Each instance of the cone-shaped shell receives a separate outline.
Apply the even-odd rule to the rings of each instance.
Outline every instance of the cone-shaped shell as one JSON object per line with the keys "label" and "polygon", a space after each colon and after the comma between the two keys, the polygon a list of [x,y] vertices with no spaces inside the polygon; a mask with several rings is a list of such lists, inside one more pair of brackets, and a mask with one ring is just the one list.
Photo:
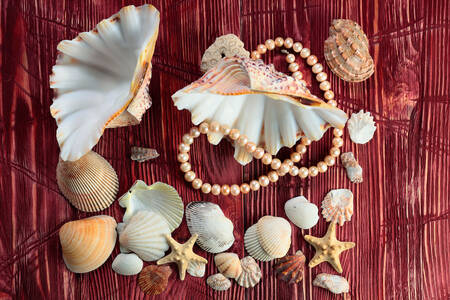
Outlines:
{"label": "cone-shaped shell", "polygon": [[133,125],[139,123],[143,114],[151,105],[148,89],[151,76],[151,62],[158,33],[159,21],[159,12],[152,5],[145,5],[137,7],[131,5],[125,7],[109,18],[102,21],[91,31],[81,33],[74,39],[61,41],[57,47],[59,54],[50,79],[50,87],[54,89],[55,98],[50,110],[58,125],[57,138],[61,151],[62,160],[74,161],[79,159],[96,145],[105,128]]}
{"label": "cone-shaped shell", "polygon": [[135,161],[142,162],[159,157],[159,154],[156,149],[147,148],[141,147],[132,147],[131,150],[131,159]]}
{"label": "cone-shaped shell", "polygon": [[249,256],[242,258],[241,261],[242,270],[241,274],[236,280],[239,285],[246,288],[253,287],[257,284],[258,284],[261,279],[262,276],[261,269],[253,258]]}
{"label": "cone-shaped shell", "polygon": [[242,271],[240,260],[237,254],[233,253],[222,253],[215,255],[214,260],[216,266],[221,274],[228,278],[238,278],[240,275]]}
{"label": "cone-shaped shell", "polygon": [[327,222],[332,222],[337,223],[342,226],[346,221],[350,221],[353,214],[353,194],[350,190],[346,189],[335,189],[337,190],[332,190],[327,194],[322,202],[322,214]]}
{"label": "cone-shaped shell", "polygon": [[231,281],[222,274],[221,273],[217,273],[217,274],[212,275],[207,278],[207,284],[213,289],[219,291],[223,291],[228,290],[231,286]]}
{"label": "cone-shaped shell", "polygon": [[299,283],[303,279],[303,275],[305,264],[305,257],[301,251],[297,251],[296,255],[288,255],[277,260],[277,261],[274,265],[274,270],[278,275],[280,279],[289,283]]}
{"label": "cone-shaped shell", "polygon": [[126,254],[120,253],[114,260],[112,264],[112,269],[118,274],[127,276],[139,274],[138,273],[142,270],[143,266],[143,261],[135,254],[134,253]]}
{"label": "cone-shaped shell", "polygon": [[145,294],[152,295],[158,295],[162,293],[166,289],[168,284],[168,280],[172,272],[171,268],[167,266],[162,266],[150,265],[145,267],[139,275],[138,280],[138,284],[141,289]]}
{"label": "cone-shaped shell", "polygon": [[89,212],[97,212],[107,208],[114,202],[119,186],[117,174],[110,164],[102,157],[93,151],[90,151],[78,160],[73,162],[60,160],[57,166],[57,182],[60,190],[73,206],[82,211]]}
{"label": "cone-shaped shell", "polygon": [[[203,77],[175,93],[172,97],[176,107],[180,109],[188,109],[191,113],[193,123],[197,125],[204,121],[216,121],[220,124],[235,128],[247,136],[249,140],[264,148],[273,155],[277,153],[282,146],[290,147],[294,146],[299,138],[304,135],[313,140],[319,140],[330,125],[342,129],[347,119],[347,115],[342,110],[327,104],[311,94],[303,84],[284,74],[276,71],[272,65],[266,65],[260,60],[254,60],[246,58],[234,57],[223,59],[218,65],[207,72]],[[235,159],[243,165],[251,161],[253,157],[236,144]],[[214,144],[218,144],[224,135],[217,133],[210,133],[207,138]]]}
{"label": "cone-shaped shell", "polygon": [[271,256],[275,258],[279,258],[285,256],[290,248],[291,242],[291,227],[289,223],[286,219],[279,217],[268,216],[264,216],[258,221],[257,226],[257,231],[260,244],[263,249]]}
{"label": "cone-shaped shell", "polygon": [[168,250],[169,246],[165,237],[166,234],[170,234],[169,226],[163,217],[153,212],[147,211],[140,211],[132,216],[119,236],[120,246],[135,253],[143,260],[146,261],[154,261],[164,256],[164,252]]}
{"label": "cone-shaped shell", "polygon": [[124,194],[119,200],[119,205],[127,209],[123,217],[123,221],[127,222],[136,212],[144,210],[154,212],[162,216],[166,220],[171,232],[177,228],[181,223],[184,212],[184,205],[177,191],[171,186],[161,182],[157,182],[149,186],[144,182],[140,180],[137,180],[127,193]]}
{"label": "cone-shaped shell", "polygon": [[302,229],[307,229],[311,228],[316,225],[319,219],[318,211],[318,207],[314,204],[310,202],[303,196],[299,196],[291,199],[286,202],[284,207],[286,215],[291,222]]}
{"label": "cone-shaped shell", "polygon": [[98,268],[108,259],[114,248],[117,236],[115,228],[117,224],[113,217],[103,215],[97,216],[70,222],[64,224],[59,231],[59,235],[64,262],[69,270],[75,273],[84,273],[89,272]]}

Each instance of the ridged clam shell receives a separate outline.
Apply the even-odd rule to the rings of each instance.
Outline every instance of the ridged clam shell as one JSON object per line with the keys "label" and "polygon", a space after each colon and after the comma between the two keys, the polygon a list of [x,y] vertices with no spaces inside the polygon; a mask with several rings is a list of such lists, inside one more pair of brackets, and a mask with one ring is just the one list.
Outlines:
{"label": "ridged clam shell", "polygon": [[360,144],[364,144],[368,142],[372,139],[374,134],[376,130],[375,122],[373,120],[373,116],[371,116],[370,112],[365,112],[361,110],[357,113],[353,113],[350,118],[348,122],[347,126],[351,140],[355,143]]}
{"label": "ridged clam shell", "polygon": [[274,257],[273,257],[266,252],[261,246],[259,239],[258,233],[257,224],[254,224],[247,229],[244,236],[244,243],[246,251],[255,259],[262,261],[269,261],[274,259]]}
{"label": "ridged clam shell", "polygon": [[241,274],[236,280],[239,285],[246,288],[253,287],[257,284],[258,284],[261,279],[262,276],[261,269],[253,258],[249,256],[248,256],[241,259],[242,272]]}
{"label": "ridged clam shell", "polygon": [[149,265],[144,268],[139,275],[138,280],[138,284],[140,288],[145,294],[152,295],[158,295],[165,291],[167,287],[169,278],[172,272],[171,268],[168,266],[163,266]]}
{"label": "ridged clam shell", "polygon": [[169,226],[163,217],[153,212],[147,211],[139,211],[132,216],[119,236],[120,245],[125,248],[137,254],[143,261],[154,261],[162,258],[169,247],[165,237],[166,234],[170,234]]}
{"label": "ridged clam shell", "polygon": [[288,255],[282,258],[278,259],[274,266],[275,271],[278,275],[280,279],[289,283],[299,283],[303,279],[303,275],[305,264],[305,257],[301,251],[297,251],[295,255]]}
{"label": "ridged clam shell", "polygon": [[201,262],[193,261],[191,260],[187,268],[187,272],[192,276],[197,277],[203,277],[205,274],[206,268],[206,264]]}
{"label": "ridged clam shell", "polygon": [[350,181],[354,183],[359,183],[363,182],[363,172],[362,168],[359,164],[355,158],[354,154],[351,152],[345,152],[347,153],[342,153],[340,157],[341,159],[342,164],[346,169],[347,175]]}
{"label": "ridged clam shell", "polygon": [[228,218],[227,219],[218,205],[208,202],[191,202],[186,207],[186,219],[189,230],[191,234],[198,234],[197,244],[204,250],[211,253],[217,253],[225,251],[233,245],[234,241],[233,229],[234,229],[233,223]]}
{"label": "ridged clam shell", "polygon": [[207,278],[207,284],[213,289],[219,291],[223,291],[228,290],[231,286],[231,281],[223,275],[219,273],[212,275]]}
{"label": "ridged clam shell", "polygon": [[108,259],[114,248],[117,236],[115,228],[117,224],[113,217],[103,215],[92,217],[66,223],[59,229],[59,235],[62,251],[63,258],[66,265],[69,270],[75,273],[84,273],[89,272],[98,268]]}
{"label": "ridged clam shell", "polygon": [[94,151],[90,151],[78,160],[73,162],[60,159],[57,166],[57,181],[59,189],[72,205],[81,211],[90,212],[97,212],[105,209],[111,205],[114,201],[119,188],[119,184],[117,174],[110,164],[102,157]]}
{"label": "ridged clam shell", "polygon": [[131,159],[135,161],[142,162],[159,157],[159,154],[156,149],[147,148],[135,146],[131,148]]}
{"label": "ridged clam shell", "polygon": [[332,222],[337,223],[342,226],[346,221],[350,221],[353,214],[353,194],[350,190],[346,189],[336,189],[332,190],[327,194],[322,202],[322,215],[328,222]]}
{"label": "ridged clam shell", "polygon": [[137,212],[143,210],[155,212],[164,218],[169,226],[171,232],[177,228],[178,228],[181,223],[184,213],[184,206],[181,198],[175,188],[162,182],[157,182],[149,186],[144,182],[138,179],[129,190],[129,191],[119,198],[119,205],[127,209],[123,217],[123,221],[126,222]]}
{"label": "ridged clam shell", "polygon": [[240,275],[242,271],[240,260],[237,254],[233,253],[220,253],[216,255],[215,254],[214,261],[216,266],[221,274],[228,278],[238,278]]}
{"label": "ridged clam shell", "polygon": [[369,46],[367,37],[358,24],[352,20],[338,19],[334,19],[330,28],[329,33],[330,35],[324,43],[324,54],[326,62],[332,71],[343,80],[351,82],[358,82],[363,81],[370,77],[374,72],[374,63],[369,51]]}
{"label": "ridged clam shell", "polygon": [[303,196],[299,196],[291,199],[286,202],[284,206],[285,212],[289,220],[297,226],[302,229],[307,229],[311,228],[316,225],[319,219],[318,211],[318,207],[314,204],[310,202]]}
{"label": "ridged clam shell", "polygon": [[313,282],[313,285],[316,286],[326,289],[335,294],[338,294],[345,293],[349,292],[349,283],[344,277],[336,275],[333,275],[325,273],[322,273],[317,275]]}
{"label": "ridged clam shell", "polygon": [[230,57],[237,56],[249,58],[250,54],[244,47],[244,43],[234,34],[228,34],[216,38],[215,42],[209,47],[205,51],[202,57],[201,64],[201,71],[205,72],[214,67],[221,61],[223,57]]}
{"label": "ridged clam shell", "polygon": [[257,223],[257,230],[259,241],[262,247],[268,254],[274,258],[278,258],[282,257],[286,255],[290,247],[291,243],[291,227],[289,223],[286,219],[279,217],[267,216],[263,216]]}
{"label": "ridged clam shell", "polygon": [[133,253],[128,254],[124,254],[120,253],[114,260],[112,264],[112,269],[118,274],[127,276],[139,274],[138,273],[142,270],[143,266],[143,262],[137,255]]}

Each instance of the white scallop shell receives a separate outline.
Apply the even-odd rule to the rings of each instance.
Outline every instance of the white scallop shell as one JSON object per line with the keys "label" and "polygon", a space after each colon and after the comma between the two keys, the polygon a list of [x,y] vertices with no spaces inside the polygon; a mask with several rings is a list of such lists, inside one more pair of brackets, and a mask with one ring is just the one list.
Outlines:
{"label": "white scallop shell", "polygon": [[206,265],[205,263],[194,261],[191,260],[187,268],[187,272],[192,276],[197,277],[202,277],[205,275]]}
{"label": "white scallop shell", "polygon": [[[117,232],[119,237],[126,225],[126,223],[118,223],[116,229]],[[131,252],[131,251],[121,246],[119,242],[119,244],[120,252],[126,254]]]}
{"label": "white scallop shell", "polygon": [[186,219],[189,230],[191,234],[198,234],[197,244],[204,250],[211,253],[217,253],[222,252],[230,248],[234,242],[233,228],[234,229],[233,223],[229,219],[225,217],[222,211],[218,205],[208,202],[191,202],[186,207]]}
{"label": "white scallop shell", "polygon": [[346,189],[336,189],[332,190],[327,194],[322,202],[322,214],[327,222],[332,222],[337,223],[342,226],[346,221],[350,221],[353,214],[353,194],[350,190]]}
{"label": "white scallop shell", "polygon": [[374,134],[376,130],[375,121],[374,123],[373,118],[369,112],[364,113],[361,109],[358,113],[353,113],[348,121],[347,127],[350,135],[351,140],[355,143],[360,144],[364,144],[368,142],[372,139]]}
{"label": "white scallop shell", "polygon": [[223,291],[228,290],[231,286],[231,281],[220,273],[219,273],[212,275],[207,278],[207,284],[212,288],[215,290],[219,291]]}
{"label": "white scallop shell", "polygon": [[259,238],[257,226],[257,224],[254,224],[247,229],[244,236],[244,243],[246,251],[255,259],[262,261],[270,261],[274,259],[274,257],[273,257],[266,252],[262,247],[260,243]]}
{"label": "white scallop shell", "polygon": [[209,47],[205,51],[202,57],[201,66],[201,71],[205,72],[214,67],[220,62],[223,57],[231,57],[236,56],[245,57],[249,58],[250,54],[244,47],[244,43],[234,34],[227,34],[216,38],[215,42]]}
{"label": "white scallop shell", "polygon": [[242,269],[241,275],[236,279],[236,281],[239,285],[244,287],[246,288],[253,287],[257,284],[258,284],[261,279],[262,276],[261,269],[253,258],[249,256],[248,256],[241,259],[241,263]]}
{"label": "white scallop shell", "polygon": [[137,254],[143,261],[154,261],[163,257],[166,250],[168,250],[169,246],[164,235],[170,234],[169,226],[163,217],[153,212],[147,211],[139,211],[132,216],[119,236],[120,245],[124,248]]}
{"label": "white scallop shell", "polygon": [[127,222],[136,212],[144,210],[155,212],[165,218],[169,226],[171,232],[177,228],[181,223],[184,212],[184,205],[177,191],[171,186],[161,182],[157,182],[149,186],[144,182],[138,179],[129,190],[129,191],[119,198],[119,205],[127,209],[123,217],[123,221]]}
{"label": "white scallop shell", "polygon": [[229,253],[220,253],[216,255],[215,254],[214,261],[216,266],[221,274],[228,278],[238,278],[240,275],[242,271],[240,260],[237,254],[227,252]]}
{"label": "white scallop shell", "polygon": [[326,289],[335,294],[338,294],[345,293],[349,292],[349,283],[344,277],[336,275],[333,275],[325,273],[322,273],[317,275],[313,282],[313,285],[316,286]]}
{"label": "white scallop shell", "polygon": [[342,164],[346,169],[347,175],[350,181],[355,183],[359,183],[363,182],[363,172],[362,168],[359,164],[355,158],[353,153],[351,152],[345,152],[347,153],[342,153],[340,157],[341,159]]}
{"label": "white scallop shell", "polygon": [[120,253],[114,260],[112,264],[112,269],[118,274],[127,276],[139,274],[138,273],[142,270],[143,266],[143,262],[137,255],[133,253],[128,254],[124,254]]}
{"label": "white scallop shell", "polygon": [[286,255],[290,247],[291,243],[291,226],[287,220],[283,218],[279,217],[269,216],[263,216],[257,223],[257,230],[259,241],[262,247],[268,254],[274,258],[280,258]]}
{"label": "white scallop shell", "polygon": [[145,5],[137,7],[131,5],[125,7],[109,18],[102,21],[91,31],[81,33],[74,39],[61,41],[57,47],[59,54],[50,79],[50,87],[55,90],[55,97],[50,109],[58,124],[57,139],[61,149],[61,158],[66,161],[76,161],[94,147],[106,128],[139,124],[143,114],[151,105],[148,88],[151,76],[151,62],[158,33],[159,21],[159,11],[151,5]]}
{"label": "white scallop shell", "polygon": [[299,196],[291,199],[286,202],[284,206],[285,212],[289,220],[297,226],[302,229],[307,229],[311,228],[316,225],[319,219],[318,211],[318,207],[314,204],[310,202],[303,196]]}

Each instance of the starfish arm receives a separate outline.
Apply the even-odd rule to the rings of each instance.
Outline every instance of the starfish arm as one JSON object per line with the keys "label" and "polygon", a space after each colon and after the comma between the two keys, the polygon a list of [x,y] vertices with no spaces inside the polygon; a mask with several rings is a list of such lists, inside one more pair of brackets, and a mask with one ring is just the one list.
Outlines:
{"label": "starfish arm", "polygon": [[180,245],[179,243],[172,238],[170,234],[166,234],[165,237],[168,243],[171,247]]}
{"label": "starfish arm", "polygon": [[315,247],[318,241],[319,242],[320,240],[321,239],[310,235],[306,235],[305,237],[304,235],[304,238],[307,242]]}
{"label": "starfish arm", "polygon": [[172,255],[172,253],[170,253],[170,254],[162,258],[157,261],[157,265],[166,264],[172,262],[173,262]]}
{"label": "starfish arm", "polygon": [[351,249],[351,248],[355,247],[355,243],[353,242],[343,242],[345,250]]}
{"label": "starfish arm", "polygon": [[196,261],[198,262],[207,264],[208,261],[205,258],[195,254],[194,252],[193,255],[191,259],[191,260]]}
{"label": "starfish arm", "polygon": [[316,254],[314,256],[310,261],[308,265],[311,269],[312,268],[325,261],[321,254],[318,252],[316,252]]}
{"label": "starfish arm", "polygon": [[189,246],[191,248],[192,248],[196,241],[198,237],[198,234],[194,234],[194,236],[193,234],[185,244]]}
{"label": "starfish arm", "polygon": [[337,272],[341,273],[343,272],[339,257],[337,254],[336,256],[330,257],[330,259],[328,261]]}
{"label": "starfish arm", "polygon": [[331,222],[327,230],[327,232],[325,236],[330,238],[330,240],[336,240],[336,223],[332,222]]}
{"label": "starfish arm", "polygon": [[182,282],[185,278],[186,271],[188,266],[188,261],[186,259],[182,259],[178,264],[179,272],[179,276],[181,281],[182,279]]}

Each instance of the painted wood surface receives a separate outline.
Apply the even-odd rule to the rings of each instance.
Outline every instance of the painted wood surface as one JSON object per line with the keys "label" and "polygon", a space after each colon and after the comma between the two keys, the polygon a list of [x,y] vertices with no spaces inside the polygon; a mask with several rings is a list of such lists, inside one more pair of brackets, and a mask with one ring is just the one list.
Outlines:
{"label": "painted wood surface", "polygon": [[[202,200],[218,203],[234,224],[236,241],[231,250],[244,257],[243,236],[245,229],[267,214],[285,217],[283,203],[290,198],[302,194],[318,205],[331,188],[350,188],[355,196],[355,212],[353,220],[338,230],[338,238],[356,242],[357,246],[341,256],[345,277],[350,281],[351,291],[345,298],[365,299],[448,299],[450,295],[449,253],[450,135],[449,2],[445,0],[423,0],[367,1],[363,0],[299,1],[194,0],[168,1],[151,1],[161,12],[160,33],[154,58],[154,70],[150,91],[154,103],[139,126],[107,130],[95,149],[111,163],[119,175],[121,196],[138,178],[148,182],[163,181],[176,187],[185,203]],[[328,35],[329,24],[333,18],[350,18],[362,25],[370,40],[370,50],[376,64],[375,75],[363,83],[351,84],[341,81],[326,68],[340,107],[349,113],[363,109],[372,112],[378,125],[374,139],[367,145],[355,145],[345,136],[344,151],[353,151],[364,169],[364,183],[356,185],[349,182],[340,163],[325,174],[307,181],[286,177],[270,187],[243,197],[216,197],[195,191],[184,182],[176,161],[176,147],[191,125],[189,113],[175,109],[169,96],[201,75],[199,66],[202,53],[220,34],[233,33],[241,37],[248,49],[253,49],[261,41],[278,36],[290,36],[303,42],[323,62],[323,42]],[[60,40],[72,38],[129,4],[139,5],[142,1],[94,0],[2,0],[1,8],[0,201],[0,299],[144,299],[135,277],[120,277],[111,270],[111,261],[119,252],[117,245],[111,258],[98,270],[81,276],[70,273],[63,264],[57,232],[60,226],[68,221],[92,215],[76,211],[59,193],[55,177],[59,150],[55,137],[56,125],[48,110],[53,98],[47,81],[56,57],[56,45]],[[188,277],[182,283],[173,272],[167,291],[157,299],[341,299],[311,284],[317,273],[334,271],[326,263],[305,271],[305,279],[298,285],[288,285],[274,278],[272,263],[260,263],[264,278],[255,288],[246,290],[235,284],[227,292],[215,292],[207,286],[205,278]],[[226,141],[213,148],[204,139],[193,147],[192,163],[201,176],[211,182],[228,183],[251,179],[260,175],[266,170],[256,162],[242,169],[232,158],[233,149]],[[316,227],[305,232],[293,227],[291,254],[300,248],[309,260],[314,253],[302,238],[304,234],[323,236],[327,224],[322,218]],[[162,154],[157,160],[140,164],[129,159],[131,145],[154,147]],[[315,163],[325,155],[330,144],[330,133],[312,146],[304,163]],[[124,211],[117,202],[103,212],[121,220]],[[173,233],[178,241],[188,240],[189,234],[184,220],[182,226]],[[281,54],[265,58],[280,70],[286,70]],[[212,256],[195,247],[197,252],[208,258],[207,276],[216,273]],[[307,70],[306,78],[314,93],[319,94],[318,87]],[[280,156],[284,157],[290,152],[282,150]]]}

